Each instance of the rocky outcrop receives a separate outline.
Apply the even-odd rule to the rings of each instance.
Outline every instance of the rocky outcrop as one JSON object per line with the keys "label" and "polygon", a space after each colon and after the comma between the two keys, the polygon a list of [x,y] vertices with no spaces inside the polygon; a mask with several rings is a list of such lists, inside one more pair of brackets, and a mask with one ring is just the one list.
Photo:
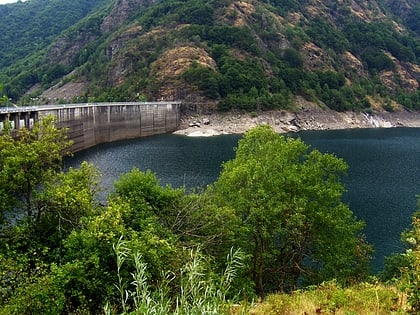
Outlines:
{"label": "rocky outcrop", "polygon": [[355,56],[350,52],[346,51],[348,52],[344,52],[343,57],[342,55],[343,62],[345,66],[347,69],[351,69],[359,76],[366,76],[367,72],[364,68],[362,61]]}
{"label": "rocky outcrop", "polygon": [[104,33],[113,31],[117,29],[128,19],[131,14],[142,7],[147,7],[155,3],[157,0],[117,0],[111,12],[103,21],[101,25],[101,31]]}
{"label": "rocky outcrop", "polygon": [[[57,39],[49,50],[47,59],[51,64],[58,63],[65,65],[71,65],[87,45],[96,39],[99,35],[95,29],[87,29],[86,31],[76,32],[72,32]],[[105,16],[100,27],[100,32],[103,33],[111,32],[117,30],[121,25],[125,23],[130,16],[140,8],[149,6],[155,3],[155,0],[117,0],[109,14]],[[131,38],[136,35],[141,31],[141,27],[136,25],[129,28],[117,36],[115,38],[107,48],[106,51],[107,56],[115,54],[126,43],[128,38]]]}
{"label": "rocky outcrop", "polygon": [[381,81],[391,90],[396,92],[398,88],[402,88],[409,92],[416,92],[419,88],[420,67],[411,63],[403,63],[388,53],[388,57],[392,60],[395,66],[395,69],[381,72],[380,75]]}
{"label": "rocky outcrop", "polygon": [[82,49],[96,38],[93,34],[85,32],[86,33],[81,33],[76,36],[63,36],[56,40],[49,50],[47,59],[50,64],[60,64],[64,65],[69,66],[74,63],[75,60],[82,50]]}
{"label": "rocky outcrop", "polygon": [[333,59],[329,56],[327,52],[314,44],[309,42],[303,45],[301,49],[301,53],[303,57],[304,61],[304,65],[305,69],[310,70],[333,70],[332,63],[333,65]]}
{"label": "rocky outcrop", "polygon": [[281,133],[297,132],[304,130],[332,130],[362,128],[380,128],[403,127],[420,127],[420,113],[402,110],[390,113],[385,111],[363,112],[338,112],[327,109],[323,109],[313,104],[300,99],[298,102],[301,106],[295,111],[273,111],[261,113],[257,115],[237,113],[230,114],[216,113],[197,115],[184,115],[180,128],[175,133],[177,134],[198,137],[199,136],[203,137],[227,134],[241,134],[250,129],[258,125],[265,124],[272,126],[275,131]]}
{"label": "rocky outcrop", "polygon": [[59,100],[64,100],[68,102],[72,102],[74,98],[75,98],[83,94],[86,86],[86,82],[81,81],[77,82],[68,82],[64,84],[60,83],[48,89],[42,93],[39,97],[41,104],[48,104],[55,103]]}

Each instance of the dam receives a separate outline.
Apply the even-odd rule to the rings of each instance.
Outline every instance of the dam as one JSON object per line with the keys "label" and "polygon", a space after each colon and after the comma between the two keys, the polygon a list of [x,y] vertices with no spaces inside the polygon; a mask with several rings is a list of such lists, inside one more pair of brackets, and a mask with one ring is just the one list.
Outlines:
{"label": "dam", "polygon": [[103,143],[173,132],[179,127],[181,111],[181,102],[175,101],[171,102],[128,102],[106,103],[68,104],[10,107],[0,107],[0,132],[5,128],[5,124],[9,121],[11,129],[16,130],[23,128],[31,129],[36,121],[50,115],[56,117],[58,127],[67,129],[68,139],[74,141],[71,150],[75,152]]}

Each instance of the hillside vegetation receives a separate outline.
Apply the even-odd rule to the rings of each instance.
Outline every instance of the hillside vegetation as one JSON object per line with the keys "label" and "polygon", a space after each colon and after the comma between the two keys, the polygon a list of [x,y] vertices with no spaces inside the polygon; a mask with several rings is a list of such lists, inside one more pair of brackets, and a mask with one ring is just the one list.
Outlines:
{"label": "hillside vegetation", "polygon": [[[419,109],[420,47],[419,17],[420,7],[416,1],[395,2],[383,0],[358,1],[280,0],[269,1],[195,0],[184,1],[168,0],[160,1],[144,0],[72,1],[29,0],[25,2],[0,7],[3,49],[0,67],[0,81],[4,86],[4,93],[14,101],[22,103],[63,101],[68,102],[179,99],[194,102],[213,102],[218,104],[220,110],[256,110],[293,108],[296,95],[338,111],[384,109],[391,111],[402,109]],[[12,39],[16,28],[20,33],[19,39]],[[30,14],[32,23],[22,24]]]}

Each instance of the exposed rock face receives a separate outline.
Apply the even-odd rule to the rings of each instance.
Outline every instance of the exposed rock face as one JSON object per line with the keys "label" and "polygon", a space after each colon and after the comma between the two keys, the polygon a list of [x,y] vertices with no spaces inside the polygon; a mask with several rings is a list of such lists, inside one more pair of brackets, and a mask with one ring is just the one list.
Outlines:
{"label": "exposed rock face", "polygon": [[344,52],[342,58],[346,67],[353,70],[359,76],[365,76],[366,74],[366,72],[363,65],[361,61],[350,52],[346,51],[348,52]]}
{"label": "exposed rock face", "polygon": [[[48,60],[52,63],[59,63],[65,65],[71,65],[86,46],[97,38],[99,34],[95,34],[91,31],[72,33],[70,35],[61,37],[53,44],[48,53]],[[156,0],[117,0],[111,12],[111,13],[104,18],[100,28],[102,33],[113,31],[117,29],[127,20],[134,10],[154,4]],[[138,34],[141,29],[139,26],[135,26],[125,31],[121,36],[120,36],[109,46],[106,52],[107,54],[111,54],[115,53],[116,49],[121,47],[126,43],[126,39]]]}
{"label": "exposed rock face", "polygon": [[233,1],[227,8],[224,15],[223,14],[224,21],[235,26],[241,27],[249,24],[249,18],[255,11],[255,6],[249,2],[245,1]]}
{"label": "exposed rock face", "polygon": [[45,91],[39,97],[42,101],[42,103],[49,104],[55,103],[57,100],[61,99],[66,100],[70,102],[76,97],[82,95],[87,82],[69,82],[63,85],[58,84]]}
{"label": "exposed rock face", "polygon": [[108,59],[112,59],[121,49],[125,47],[126,43],[131,39],[138,37],[141,34],[142,30],[142,26],[138,25],[134,25],[122,33],[112,39],[109,44],[106,48],[106,52],[105,53]]}
{"label": "exposed rock face", "polygon": [[124,23],[127,19],[132,13],[132,12],[141,8],[142,7],[147,7],[155,3],[157,0],[118,0],[110,14],[104,19],[101,25],[101,30],[103,33],[108,32],[115,30]]}
{"label": "exposed rock face", "polygon": [[363,21],[368,23],[377,20],[381,20],[385,18],[385,15],[380,7],[376,1],[358,0],[352,0],[350,5],[348,5],[353,15]]}
{"label": "exposed rock face", "polygon": [[123,83],[135,67],[136,59],[130,58],[131,54],[125,54],[120,50],[128,49],[128,45],[129,41],[133,40],[140,37],[143,28],[139,25],[133,25],[124,32],[111,40],[109,44],[106,48],[105,54],[108,59],[113,61],[108,73],[108,85],[113,86],[117,86]]}
{"label": "exposed rock face", "polygon": [[412,92],[416,92],[419,88],[419,84],[418,80],[420,76],[420,67],[417,66],[410,63],[403,63],[399,62],[396,58],[389,54],[387,54],[389,58],[393,61],[395,66],[395,70],[389,71],[391,70],[381,72],[380,75],[381,80],[390,90],[395,91],[400,87],[407,91]]}
{"label": "exposed rock face", "polygon": [[411,76],[412,77],[419,82],[420,82],[420,66],[416,64],[408,63],[405,64],[405,69]]}
{"label": "exposed rock face", "polygon": [[64,36],[58,39],[51,47],[48,53],[48,61],[52,64],[57,63],[62,64],[68,66],[72,64],[80,53],[84,47],[96,38],[95,36],[89,33],[81,33],[75,38]]}
{"label": "exposed rock face", "polygon": [[307,43],[301,48],[301,53],[304,59],[304,65],[305,69],[310,70],[316,70],[314,69],[323,70],[333,70],[332,63],[333,61],[326,51],[317,46],[313,43]]}

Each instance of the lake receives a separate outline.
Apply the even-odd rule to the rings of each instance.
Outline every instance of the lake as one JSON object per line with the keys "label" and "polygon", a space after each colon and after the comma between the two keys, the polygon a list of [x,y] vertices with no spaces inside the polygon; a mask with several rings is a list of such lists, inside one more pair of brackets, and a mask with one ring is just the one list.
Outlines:
{"label": "lake", "polygon": [[[348,175],[343,179],[347,191],[343,198],[358,218],[366,222],[366,238],[376,249],[372,266],[375,272],[383,268],[384,257],[403,250],[400,235],[403,230],[410,227],[411,217],[417,206],[416,194],[420,194],[420,128],[392,128],[390,129],[358,129],[334,131],[308,131],[295,134],[312,147],[324,152],[332,153],[344,159],[349,165]],[[203,187],[216,180],[221,170],[221,164],[234,157],[234,148],[241,136],[237,135],[229,135],[206,138],[199,138],[171,135],[156,136],[101,145],[75,154],[72,158],[66,160],[66,166],[78,166],[83,161],[91,162],[100,169],[103,176],[102,181],[103,190],[101,198],[105,197],[121,174],[129,171],[134,167],[144,170],[149,169],[155,173],[163,184],[170,184],[174,187],[184,186],[188,188]]]}

